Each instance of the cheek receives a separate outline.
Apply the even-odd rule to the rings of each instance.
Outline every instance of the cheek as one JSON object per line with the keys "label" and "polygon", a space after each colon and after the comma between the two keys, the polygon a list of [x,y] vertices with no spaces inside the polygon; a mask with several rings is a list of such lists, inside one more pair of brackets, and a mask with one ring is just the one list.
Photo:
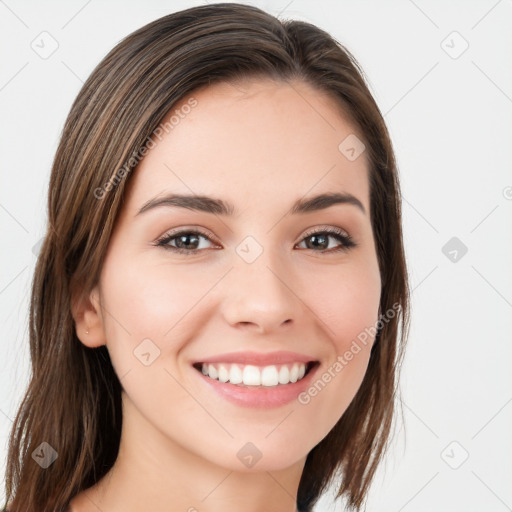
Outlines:
{"label": "cheek", "polygon": [[180,384],[187,378],[187,367],[177,364],[183,351],[208,321],[208,316],[211,312],[211,300],[209,293],[226,270],[208,268],[202,269],[192,265],[180,265],[164,262],[147,261],[143,258],[124,257],[118,253],[105,262],[102,277],[103,300],[106,312],[104,316],[108,351],[114,368],[124,388],[135,402],[146,404],[148,416],[155,410],[161,411],[170,407],[166,397],[172,394],[173,411],[193,409],[193,402]]}
{"label": "cheek", "polygon": [[[381,288],[380,276],[377,267],[368,265],[359,267],[355,265],[337,271],[328,279],[323,280],[325,286],[311,290],[310,301],[314,304],[324,330],[323,335],[329,337],[331,348],[328,359],[318,371],[312,384],[298,400],[304,406],[318,419],[318,424],[324,426],[325,436],[343,414],[356,394],[365,376],[375,335],[375,326],[377,322]],[[332,282],[339,283],[333,286]]]}
{"label": "cheek", "polygon": [[311,302],[321,319],[327,335],[335,347],[337,354],[341,354],[349,348],[352,341],[367,329],[375,325],[378,317],[381,289],[380,275],[375,266],[365,265],[349,265],[325,275],[321,282],[316,281],[317,286],[308,291]]}
{"label": "cheek", "polygon": [[176,348],[168,345],[170,340],[178,338],[191,317],[197,315],[201,308],[196,306],[211,287],[215,280],[212,274],[202,276],[195,272],[185,271],[178,266],[172,267],[168,264],[148,264],[143,261],[137,262],[128,258],[124,260],[114,256],[111,261],[117,260],[115,265],[104,264],[103,283],[105,304],[110,308],[112,313],[107,320],[114,332],[107,339],[112,342],[120,336],[124,339],[129,332],[130,343],[136,344],[146,338],[152,339],[162,351]]}
{"label": "cheek", "polygon": [[194,409],[195,403],[190,400],[190,396],[180,383],[183,379],[180,368],[173,364],[174,359],[189,340],[192,332],[201,324],[199,303],[218,278],[212,274],[197,276],[198,272],[186,271],[176,265],[173,269],[169,264],[150,264],[127,257],[123,258],[117,253],[105,261],[102,279],[104,314],[108,350],[115,370],[125,391],[133,402],[148,417],[153,417],[156,411],[168,411],[168,419],[180,420],[174,424],[180,426],[185,414]]}

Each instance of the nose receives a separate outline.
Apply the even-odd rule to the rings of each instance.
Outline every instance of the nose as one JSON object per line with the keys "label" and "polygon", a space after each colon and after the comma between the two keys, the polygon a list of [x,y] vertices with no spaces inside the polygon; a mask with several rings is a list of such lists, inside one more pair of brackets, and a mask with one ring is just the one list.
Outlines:
{"label": "nose", "polygon": [[303,316],[304,306],[300,298],[296,282],[294,287],[293,278],[290,272],[285,270],[276,259],[271,257],[270,251],[264,251],[254,262],[248,263],[241,259],[237,260],[224,285],[224,298],[222,302],[222,312],[226,321],[233,327],[249,329],[262,334],[270,333],[280,329],[290,328]]}

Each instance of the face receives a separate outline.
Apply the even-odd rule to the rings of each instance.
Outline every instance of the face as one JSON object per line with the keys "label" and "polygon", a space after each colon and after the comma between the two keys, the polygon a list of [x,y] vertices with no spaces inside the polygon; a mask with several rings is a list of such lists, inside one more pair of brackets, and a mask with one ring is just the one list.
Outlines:
{"label": "face", "polygon": [[[173,109],[172,130],[160,133],[131,177],[125,201],[109,245],[100,280],[92,295],[99,305],[100,328],[92,332],[98,344],[105,343],[123,388],[124,415],[142,419],[138,424],[145,439],[155,438],[222,467],[251,472],[248,456],[261,456],[254,468],[258,470],[282,469],[303,460],[311,449],[325,437],[347,409],[365,375],[373,339],[353,350],[358,335],[377,321],[381,284],[370,217],[368,166],[365,153],[350,159],[338,148],[341,142],[359,132],[346,120],[333,100],[302,82],[287,84],[261,80],[234,85],[218,84],[194,92],[194,108],[187,97]],[[208,196],[226,207],[226,213],[212,200],[188,205],[170,195]],[[337,193],[353,199],[334,202],[307,202],[316,195]],[[293,210],[299,200],[303,207]]]}

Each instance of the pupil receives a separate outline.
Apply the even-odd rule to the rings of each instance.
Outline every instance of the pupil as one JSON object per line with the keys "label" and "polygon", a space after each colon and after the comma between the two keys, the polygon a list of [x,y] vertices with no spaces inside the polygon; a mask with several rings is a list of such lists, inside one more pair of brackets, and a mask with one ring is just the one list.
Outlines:
{"label": "pupil", "polygon": [[[327,237],[324,235],[313,235],[309,237],[309,239],[314,241],[323,240],[323,244],[321,241],[320,244],[321,246],[325,246],[326,245]],[[318,243],[313,242],[311,245],[315,246],[313,247],[318,247]]]}
{"label": "pupil", "polygon": [[189,247],[192,245],[194,245],[194,241],[193,243],[187,243],[182,241],[188,238],[193,238],[197,240],[198,237],[196,235],[190,234],[186,234],[178,237],[177,242],[178,240],[178,246],[179,248],[182,243],[184,247]]}

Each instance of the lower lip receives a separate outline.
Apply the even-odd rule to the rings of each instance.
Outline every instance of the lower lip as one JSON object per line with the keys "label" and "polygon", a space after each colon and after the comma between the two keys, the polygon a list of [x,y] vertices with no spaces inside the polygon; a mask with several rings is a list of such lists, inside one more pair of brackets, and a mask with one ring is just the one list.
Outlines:
{"label": "lower lip", "polygon": [[246,387],[227,383],[223,383],[218,380],[206,376],[201,372],[194,368],[194,370],[202,380],[216,392],[229,401],[239,406],[266,409],[279,407],[287,404],[297,399],[299,395],[308,388],[319,365],[317,362],[303,378],[295,383],[265,387]]}

